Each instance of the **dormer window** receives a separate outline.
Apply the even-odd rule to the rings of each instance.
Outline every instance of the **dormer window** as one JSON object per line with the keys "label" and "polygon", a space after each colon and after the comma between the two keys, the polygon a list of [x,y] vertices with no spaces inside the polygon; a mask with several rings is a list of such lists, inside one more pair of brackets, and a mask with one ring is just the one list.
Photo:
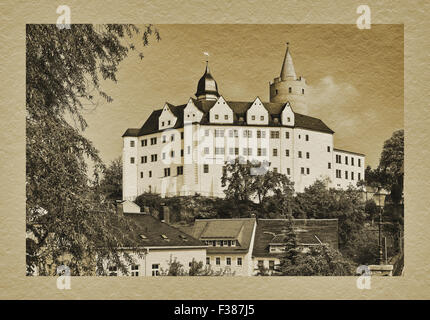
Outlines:
{"label": "dormer window", "polygon": [[163,128],[165,126],[165,122],[163,120],[162,125]]}
{"label": "dormer window", "polygon": [[255,115],[252,115],[251,119],[254,120],[255,120]]}
{"label": "dormer window", "polygon": [[219,115],[217,113],[215,116],[216,121],[217,120],[219,119]]}
{"label": "dormer window", "polygon": [[224,116],[225,120],[228,120],[228,115],[226,115]]}
{"label": "dormer window", "polygon": [[260,116],[260,120],[263,121],[264,121],[264,116]]}
{"label": "dormer window", "polygon": [[287,117],[287,122],[291,122],[291,118],[289,117]]}
{"label": "dormer window", "polygon": [[172,124],[171,123],[170,119],[169,121],[168,119],[168,125]]}

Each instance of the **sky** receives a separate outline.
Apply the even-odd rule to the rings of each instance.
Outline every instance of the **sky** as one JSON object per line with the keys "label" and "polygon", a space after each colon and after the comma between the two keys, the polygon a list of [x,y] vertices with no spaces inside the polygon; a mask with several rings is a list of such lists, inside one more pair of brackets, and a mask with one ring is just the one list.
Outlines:
{"label": "sky", "polygon": [[126,39],[144,53],[144,58],[140,59],[136,52],[131,52],[121,64],[117,75],[118,82],[102,81],[102,89],[113,97],[113,102],[108,103],[100,99],[96,106],[86,107],[83,113],[89,125],[85,133],[99,151],[106,164],[122,155],[122,135],[127,128],[140,128],[153,110],[161,109],[166,101],[175,105],[185,104],[195,94],[198,81],[203,74],[207,57],[202,52],[208,52],[211,73],[217,82],[219,92],[226,100],[241,101],[253,101],[258,95],[264,102],[269,101],[269,82],[279,75],[288,41],[297,76],[303,76],[308,84],[307,110],[292,109],[300,113],[319,118],[334,131],[334,143],[337,148],[366,154],[366,163],[374,167],[378,165],[384,141],[390,138],[393,132],[404,127],[403,66],[403,25],[372,25],[371,30],[360,30],[354,25],[157,25],[161,38],[159,42],[152,38],[149,45],[144,48],[138,38]]}

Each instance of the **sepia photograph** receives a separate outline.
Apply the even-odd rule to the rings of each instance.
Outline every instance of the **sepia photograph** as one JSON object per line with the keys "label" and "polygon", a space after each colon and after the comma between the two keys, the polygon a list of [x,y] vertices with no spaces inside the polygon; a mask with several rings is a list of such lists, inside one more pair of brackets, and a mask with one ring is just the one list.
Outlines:
{"label": "sepia photograph", "polygon": [[25,28],[26,113],[25,140],[26,243],[25,258],[27,276],[162,277],[206,276],[211,277],[374,276],[402,277],[404,269],[404,26],[399,24],[379,24],[364,32],[351,24],[28,24]]}

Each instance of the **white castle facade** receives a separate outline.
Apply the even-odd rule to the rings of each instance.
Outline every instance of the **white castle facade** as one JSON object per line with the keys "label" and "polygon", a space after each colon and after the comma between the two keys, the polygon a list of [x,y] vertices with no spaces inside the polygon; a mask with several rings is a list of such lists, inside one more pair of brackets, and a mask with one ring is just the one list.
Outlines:
{"label": "white castle facade", "polygon": [[294,183],[295,192],[299,192],[319,179],[327,180],[329,187],[346,188],[364,178],[365,158],[364,154],[335,149],[333,143],[334,132],[319,119],[294,112],[294,107],[298,108],[306,104],[306,95],[307,91],[305,78],[296,76],[290,50],[287,48],[280,75],[270,83],[270,102],[263,102],[257,96],[253,102],[229,101],[219,94],[217,84],[210,72],[208,66],[197,87],[196,98],[190,98],[186,104],[176,106],[166,103],[162,109],[153,111],[141,128],[130,128],[123,134],[123,200],[133,200],[144,192],[158,193],[164,196],[185,195],[224,196],[221,180],[226,162],[237,158],[269,163],[268,169],[287,175]]}

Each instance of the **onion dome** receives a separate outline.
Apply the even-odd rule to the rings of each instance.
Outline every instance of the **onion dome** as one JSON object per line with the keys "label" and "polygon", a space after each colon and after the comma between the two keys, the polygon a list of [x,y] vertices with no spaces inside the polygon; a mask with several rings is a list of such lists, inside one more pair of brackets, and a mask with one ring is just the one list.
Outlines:
{"label": "onion dome", "polygon": [[195,94],[198,99],[211,100],[216,100],[219,96],[217,85],[216,81],[215,80],[210,73],[209,69],[208,62],[206,62],[206,69],[204,74],[200,79],[197,86],[197,91]]}

